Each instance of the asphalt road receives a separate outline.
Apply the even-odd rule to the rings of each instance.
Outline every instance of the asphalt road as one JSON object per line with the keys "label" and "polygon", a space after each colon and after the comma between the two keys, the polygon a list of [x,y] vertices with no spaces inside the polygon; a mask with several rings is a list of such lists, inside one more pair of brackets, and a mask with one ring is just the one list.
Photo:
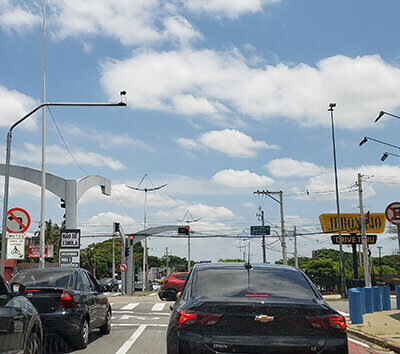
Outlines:
{"label": "asphalt road", "polygon": [[[66,352],[93,354],[100,354],[113,353],[122,354],[126,353],[155,354],[166,354],[166,329],[169,321],[170,311],[169,307],[173,302],[161,302],[156,294],[151,296],[135,297],[118,296],[109,298],[113,310],[112,323],[112,329],[110,334],[102,336],[98,330],[92,331],[90,334],[88,347],[84,350],[74,351],[67,350]],[[387,350],[354,338],[349,338],[349,350],[350,354],[378,353],[388,353]],[[348,306],[346,309],[346,302],[342,301],[334,301],[330,304],[339,310],[344,312],[348,311]]]}

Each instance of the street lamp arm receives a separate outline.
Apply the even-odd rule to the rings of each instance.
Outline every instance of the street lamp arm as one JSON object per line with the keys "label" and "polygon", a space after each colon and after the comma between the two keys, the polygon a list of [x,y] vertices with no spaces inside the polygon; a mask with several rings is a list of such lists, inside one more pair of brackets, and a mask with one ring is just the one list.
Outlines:
{"label": "street lamp arm", "polygon": [[385,114],[395,118],[400,119],[400,116],[395,115],[384,111],[380,111],[380,113],[379,113],[377,118],[375,120],[375,124],[382,116],[386,115]]}
{"label": "street lamp arm", "polygon": [[369,137],[364,137],[364,139],[358,144],[361,146],[369,140],[371,140],[375,142],[389,146],[396,149],[400,149],[400,146],[398,146],[388,143],[382,141]]}
{"label": "street lamp arm", "polygon": [[121,102],[117,103],[95,103],[85,102],[81,103],[77,102],[46,102],[41,104],[36,107],[15,123],[10,127],[9,132],[10,132],[17,126],[37,111],[43,107],[52,106],[106,106],[126,106],[126,103]]}

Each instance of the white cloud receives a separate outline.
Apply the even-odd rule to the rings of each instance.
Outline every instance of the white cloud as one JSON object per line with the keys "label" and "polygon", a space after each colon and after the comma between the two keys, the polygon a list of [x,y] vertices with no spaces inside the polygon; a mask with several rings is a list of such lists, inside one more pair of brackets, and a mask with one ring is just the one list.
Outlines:
{"label": "white cloud", "polygon": [[192,24],[189,23],[187,19],[179,15],[174,15],[176,16],[171,16],[165,19],[164,23],[165,29],[164,35],[167,37],[177,38],[176,39],[183,44],[187,44],[189,42],[193,41],[194,39],[198,39],[203,36],[194,28]]}
{"label": "white cloud", "polygon": [[255,204],[250,202],[247,202],[243,204],[244,207],[249,208],[256,208],[256,205]]}
{"label": "white cloud", "polygon": [[277,149],[277,145],[270,145],[263,141],[255,141],[250,137],[243,133],[232,129],[226,129],[221,131],[210,131],[202,135],[199,140],[202,144],[208,147],[224,153],[232,157],[241,157],[245,158],[257,156],[257,149]]}
{"label": "white cloud", "polygon": [[[0,85],[0,105],[1,109],[0,122],[0,126],[8,127],[19,120],[35,107],[39,102],[33,98],[23,94],[15,90],[8,90],[5,86]],[[19,127],[22,129],[27,129],[32,130],[37,128],[37,122],[33,115],[22,123]]]}
{"label": "white cloud", "polygon": [[99,142],[99,147],[105,149],[119,147],[131,147],[149,149],[150,151],[151,147],[147,144],[139,139],[132,138],[129,134],[125,133],[117,134],[112,134],[108,133],[104,134],[99,133],[95,133],[95,134],[89,137]]}
{"label": "white cloud", "polygon": [[[184,12],[204,13],[218,17],[226,16],[232,18],[236,18],[242,14],[262,11],[263,5],[280,2],[280,0],[137,0],[120,0],[116,1],[104,0],[60,0],[56,1],[48,1],[47,6],[48,27],[55,38],[63,39],[69,37],[79,38],[83,37],[104,36],[118,40],[125,45],[135,45],[142,44],[147,45],[152,42],[169,41],[177,41],[183,44],[202,37],[201,35],[187,19],[182,16]],[[42,0],[25,1],[15,0],[11,3],[7,0],[1,0],[0,5],[0,26],[7,30],[27,31],[42,23]]]}
{"label": "white cloud", "polygon": [[176,139],[176,142],[182,147],[186,150],[201,150],[203,147],[197,142],[195,140],[181,137]]}
{"label": "white cloud", "polygon": [[336,102],[335,123],[338,127],[353,129],[360,128],[373,121],[378,111],[383,107],[391,111],[396,111],[400,101],[400,69],[387,63],[378,55],[359,56],[354,58],[338,55],[321,60],[314,66],[303,64],[292,66],[281,64],[255,68],[248,65],[245,58],[236,50],[229,52],[206,50],[183,49],[178,51],[161,52],[147,51],[138,52],[129,59],[109,61],[103,64],[101,82],[105,90],[112,99],[122,86],[128,91],[127,100],[131,107],[187,114],[203,114],[209,119],[221,120],[221,116],[238,115],[262,121],[283,117],[287,117],[305,126],[329,126],[330,120],[326,110],[330,102]]}
{"label": "white cloud", "polygon": [[0,2],[0,26],[4,29],[8,31],[14,30],[20,32],[33,29],[33,27],[42,23],[42,18],[38,13],[34,13],[28,8],[25,9],[20,6],[10,5],[9,1],[5,0],[5,1]]}
{"label": "white cloud", "polygon": [[241,171],[230,169],[217,172],[213,177],[213,182],[231,187],[240,188],[256,187],[267,186],[273,184],[274,180],[267,176],[261,176],[246,170]]}
{"label": "white cloud", "polygon": [[277,177],[305,177],[318,175],[326,171],[327,169],[319,166],[311,162],[303,161],[299,161],[289,158],[284,158],[280,159],[276,159],[272,160],[264,166],[269,169],[272,174]]}
{"label": "white cloud", "polygon": [[254,12],[258,12],[262,10],[262,6],[265,4],[279,3],[281,0],[184,0],[187,8],[195,12],[204,12],[218,16],[226,16],[235,19],[240,15],[245,13]]}
{"label": "white cloud", "polygon": [[[81,164],[85,164],[100,167],[107,167],[115,170],[119,170],[125,168],[122,162],[111,157],[102,155],[92,152],[85,151],[80,149],[72,149],[72,153],[76,161]],[[75,163],[70,155],[63,147],[56,145],[48,145],[46,148],[46,157],[47,163],[59,165],[69,165]],[[41,146],[36,145],[29,143],[24,143],[25,151],[20,150],[15,156],[18,161],[40,163],[41,161]]]}
{"label": "white cloud", "polygon": [[239,131],[232,129],[226,129],[219,131],[211,131],[204,133],[196,140],[184,138],[178,138],[177,143],[185,149],[190,150],[200,150],[205,148],[209,148],[226,154],[232,157],[247,158],[258,156],[258,150],[263,149],[276,149],[280,147],[274,145],[270,145],[263,141],[255,141],[249,136]]}

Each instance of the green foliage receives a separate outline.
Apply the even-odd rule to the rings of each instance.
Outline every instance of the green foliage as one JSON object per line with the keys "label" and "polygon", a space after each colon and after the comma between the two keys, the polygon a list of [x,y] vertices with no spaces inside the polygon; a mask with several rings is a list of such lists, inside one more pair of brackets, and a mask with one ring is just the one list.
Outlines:
{"label": "green foliage", "polygon": [[224,259],[220,258],[219,260],[218,258],[218,262],[243,262],[245,261],[239,258],[233,259],[228,259],[230,258]]}
{"label": "green foliage", "polygon": [[309,260],[305,268],[306,274],[310,277],[312,281],[320,287],[320,289],[327,291],[332,291],[334,287],[340,279],[340,274],[338,262],[337,262],[332,259],[319,257]]}

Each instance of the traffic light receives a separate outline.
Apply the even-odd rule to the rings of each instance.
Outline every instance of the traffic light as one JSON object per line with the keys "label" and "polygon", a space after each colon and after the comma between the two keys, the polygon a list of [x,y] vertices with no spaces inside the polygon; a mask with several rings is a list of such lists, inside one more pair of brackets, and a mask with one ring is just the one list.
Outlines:
{"label": "traffic light", "polygon": [[129,257],[130,253],[129,247],[128,245],[125,249],[125,258]]}
{"label": "traffic light", "polygon": [[131,235],[129,236],[130,246],[133,246],[133,243],[134,235]]}
{"label": "traffic light", "polygon": [[113,225],[114,233],[118,233],[120,230],[120,223],[116,222],[114,222]]}
{"label": "traffic light", "polygon": [[184,227],[179,227],[178,230],[178,234],[182,234],[189,235],[190,231],[190,229],[188,225]]}
{"label": "traffic light", "polygon": [[61,208],[66,208],[66,204],[65,200],[61,198]]}

